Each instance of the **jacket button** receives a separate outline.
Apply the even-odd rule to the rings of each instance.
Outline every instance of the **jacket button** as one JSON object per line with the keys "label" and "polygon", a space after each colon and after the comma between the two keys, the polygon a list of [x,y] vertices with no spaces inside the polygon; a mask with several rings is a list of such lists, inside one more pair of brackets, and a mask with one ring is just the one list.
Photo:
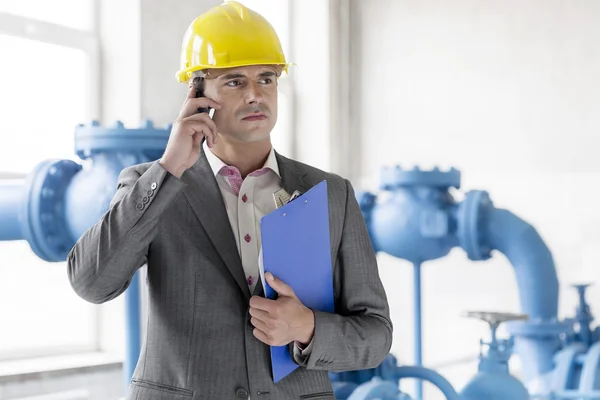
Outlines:
{"label": "jacket button", "polygon": [[151,185],[151,189],[154,190],[158,187],[157,186],[156,182],[153,182]]}
{"label": "jacket button", "polygon": [[155,193],[154,192],[153,190],[148,190],[146,194],[148,195],[146,196],[151,196]]}
{"label": "jacket button", "polygon": [[144,205],[140,203],[139,202],[136,206],[138,210],[141,210],[139,211],[143,210],[144,206]]}
{"label": "jacket button", "polygon": [[142,200],[143,204],[147,204],[149,202],[149,198],[146,196],[144,196]]}
{"label": "jacket button", "polygon": [[248,399],[249,397],[249,393],[246,389],[240,388],[239,387],[236,391],[236,396],[241,399]]}

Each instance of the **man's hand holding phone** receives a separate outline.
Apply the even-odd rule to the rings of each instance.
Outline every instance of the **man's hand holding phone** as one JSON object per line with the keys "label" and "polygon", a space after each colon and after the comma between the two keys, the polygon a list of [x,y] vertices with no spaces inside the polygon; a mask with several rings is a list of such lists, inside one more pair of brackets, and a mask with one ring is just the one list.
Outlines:
{"label": "man's hand holding phone", "polygon": [[212,99],[205,97],[200,97],[196,98],[196,89],[191,87],[178,117],[174,123],[165,152],[159,162],[167,171],[178,178],[180,178],[186,170],[193,166],[197,160],[203,138],[206,137],[207,143],[210,148],[217,141],[217,128],[215,123],[210,117],[208,113],[198,113],[198,108],[213,108],[217,110],[222,107]]}

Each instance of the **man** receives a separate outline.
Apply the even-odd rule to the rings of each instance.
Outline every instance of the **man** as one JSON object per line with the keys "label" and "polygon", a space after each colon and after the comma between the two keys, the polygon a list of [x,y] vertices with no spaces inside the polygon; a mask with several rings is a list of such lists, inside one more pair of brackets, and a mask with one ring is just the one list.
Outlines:
{"label": "man", "polygon": [[[262,16],[232,1],[211,9],[193,22],[185,36],[179,80],[190,85],[188,96],[174,124],[164,156],[159,161],[126,168],[121,174],[109,212],[80,238],[68,256],[68,276],[76,293],[91,303],[105,303],[124,292],[137,269],[147,263],[149,303],[146,339],[126,399],[258,399],[263,400],[334,399],[328,372],[371,368],[377,366],[389,352],[393,335],[386,295],[378,274],[375,255],[351,185],[347,180],[281,156],[273,150],[269,136],[277,118],[277,78],[288,66],[273,28]],[[275,209],[273,193],[282,188],[291,193],[296,190],[304,192],[324,179],[328,182],[331,244],[336,311],[335,315],[305,308],[288,284],[268,275],[269,284],[279,295],[276,301],[265,298],[258,271],[261,248],[260,218]],[[289,345],[298,368],[278,383],[272,382],[269,345]],[[196,98],[195,83],[202,88],[204,97]],[[213,119],[209,114],[198,109],[214,109]]]}

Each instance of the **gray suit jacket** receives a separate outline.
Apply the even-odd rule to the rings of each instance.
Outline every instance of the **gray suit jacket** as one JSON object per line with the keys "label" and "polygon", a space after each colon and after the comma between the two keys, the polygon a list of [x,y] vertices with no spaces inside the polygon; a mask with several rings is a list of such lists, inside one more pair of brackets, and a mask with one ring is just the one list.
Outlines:
{"label": "gray suit jacket", "polygon": [[328,182],[332,258],[336,309],[336,314],[315,311],[315,330],[312,352],[300,368],[274,385],[271,377],[269,347],[253,337],[248,308],[251,297],[219,188],[205,156],[201,151],[198,162],[179,179],[170,174],[157,161],[126,168],[120,175],[116,194],[107,213],[78,240],[68,257],[68,276],[75,292],[86,301],[99,304],[115,298],[126,290],[135,272],[146,263],[148,268],[147,288],[149,297],[146,337],[126,400],[197,400],[246,399],[259,400],[334,399],[328,372],[364,369],[377,366],[389,352],[392,340],[392,329],[386,295],[380,279],[375,256],[362,215],[349,181],[276,154],[284,187],[291,194],[295,189],[304,192],[324,179]]}

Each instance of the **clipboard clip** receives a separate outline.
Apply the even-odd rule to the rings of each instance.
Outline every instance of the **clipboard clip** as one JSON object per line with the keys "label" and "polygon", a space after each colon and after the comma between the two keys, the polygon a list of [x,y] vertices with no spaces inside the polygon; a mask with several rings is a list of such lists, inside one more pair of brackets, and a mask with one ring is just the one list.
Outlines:
{"label": "clipboard clip", "polygon": [[273,198],[277,209],[285,205],[299,197],[301,194],[298,190],[294,191],[291,195],[284,190],[285,189],[281,189],[273,193]]}
{"label": "clipboard clip", "polygon": [[288,202],[288,203],[294,200],[300,196],[301,194],[297,189],[291,196]]}

